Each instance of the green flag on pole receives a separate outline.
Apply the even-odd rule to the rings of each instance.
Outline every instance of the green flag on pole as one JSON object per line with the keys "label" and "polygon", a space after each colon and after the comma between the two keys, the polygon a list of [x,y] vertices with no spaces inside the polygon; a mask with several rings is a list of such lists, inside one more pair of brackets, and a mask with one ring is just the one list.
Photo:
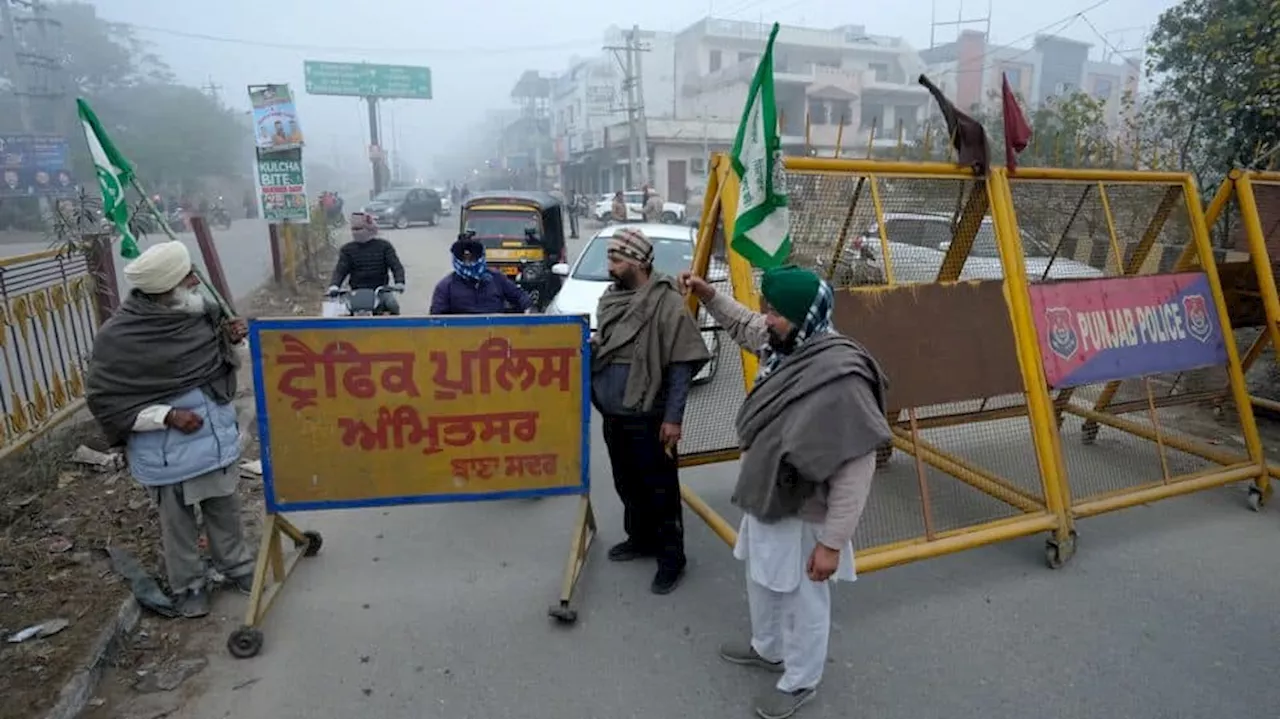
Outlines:
{"label": "green flag on pole", "polygon": [[134,169],[113,144],[90,107],[83,99],[77,98],[78,110],[101,190],[104,215],[112,221],[121,236],[121,256],[127,259],[136,258],[140,254],[136,240],[128,226],[128,206],[124,190],[133,180]]}
{"label": "green flag on pole", "polygon": [[783,264],[787,260],[791,247],[789,231],[790,220],[780,144],[777,129],[772,50],[780,26],[775,22],[749,90],[747,102],[732,150],[731,163],[739,182],[739,198],[731,248],[755,266],[766,269]]}

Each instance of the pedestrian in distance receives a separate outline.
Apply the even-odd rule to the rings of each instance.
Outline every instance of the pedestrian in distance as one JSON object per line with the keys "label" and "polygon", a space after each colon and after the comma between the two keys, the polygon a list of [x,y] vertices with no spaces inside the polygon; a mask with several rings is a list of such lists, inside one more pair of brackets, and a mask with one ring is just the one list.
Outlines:
{"label": "pedestrian in distance", "polygon": [[858,343],[832,329],[833,294],[829,285],[810,270],[789,266],[765,271],[760,288],[766,309],[757,314],[691,273],[682,273],[680,282],[741,347],[758,355],[760,370],[736,418],[741,454],[738,479],[731,501],[744,512],[733,556],[744,561],[751,628],[751,641],[723,644],[719,655],[728,662],[781,674],[773,688],[756,699],[755,712],[763,719],[785,719],[814,697],[827,657],[830,622],[830,581],[855,579],[852,540],[872,486],[876,449],[892,437],[885,416],[887,381],[876,360]]}
{"label": "pedestrian in distance", "polygon": [[622,562],[654,556],[659,567],[650,587],[655,594],[673,592],[683,575],[686,563],[678,472],[677,446],[682,435],[683,414],[692,380],[711,357],[674,278],[654,272],[652,242],[638,229],[623,226],[614,233],[607,248],[607,269],[613,282],[600,299],[597,310],[598,330],[593,339],[592,368],[592,402],[603,417],[603,434],[609,454],[616,489],[624,507],[624,528],[628,538],[609,549],[609,560]]}
{"label": "pedestrian in distance", "polygon": [[201,292],[189,252],[180,241],[155,244],[123,268],[132,289],[116,313],[102,325],[94,340],[87,377],[86,404],[110,443],[124,448],[131,476],[146,488],[158,512],[165,569],[178,614],[189,619],[209,613],[205,565],[198,547],[199,532],[195,510],[200,509],[213,565],[234,588],[247,595],[251,590],[255,555],[243,536],[237,490],[242,441],[234,401],[246,327],[245,321],[229,317]]}

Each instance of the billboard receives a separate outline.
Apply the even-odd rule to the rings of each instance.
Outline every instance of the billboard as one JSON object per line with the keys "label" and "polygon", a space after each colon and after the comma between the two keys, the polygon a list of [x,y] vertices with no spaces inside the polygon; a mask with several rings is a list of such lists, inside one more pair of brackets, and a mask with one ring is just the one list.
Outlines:
{"label": "billboard", "polygon": [[249,86],[249,93],[252,104],[256,146],[260,149],[270,151],[278,151],[298,148],[303,145],[303,137],[294,102],[288,86],[281,84]]}
{"label": "billboard", "polygon": [[71,156],[68,140],[64,136],[24,133],[20,134],[0,134],[0,197],[17,197],[21,196],[50,197],[74,195],[78,188],[71,170]]}
{"label": "billboard", "polygon": [[1224,336],[1207,276],[1199,271],[1174,274],[1041,283],[1030,286],[1030,299],[1048,386],[1056,389],[1227,364],[1227,355]]}
{"label": "billboard", "polygon": [[305,189],[305,182],[301,148],[279,152],[267,153],[259,148],[257,160],[257,173],[261,194],[263,218],[271,222],[294,220],[305,221],[310,218]]}

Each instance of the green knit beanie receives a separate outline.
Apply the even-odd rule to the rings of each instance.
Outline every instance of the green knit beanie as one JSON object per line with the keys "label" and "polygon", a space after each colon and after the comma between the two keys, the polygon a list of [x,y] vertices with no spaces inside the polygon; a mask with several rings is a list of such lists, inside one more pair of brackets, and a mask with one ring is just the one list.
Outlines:
{"label": "green knit beanie", "polygon": [[809,310],[819,291],[821,278],[809,270],[796,266],[788,265],[767,270],[762,276],[761,294],[775,312],[797,326],[802,326]]}

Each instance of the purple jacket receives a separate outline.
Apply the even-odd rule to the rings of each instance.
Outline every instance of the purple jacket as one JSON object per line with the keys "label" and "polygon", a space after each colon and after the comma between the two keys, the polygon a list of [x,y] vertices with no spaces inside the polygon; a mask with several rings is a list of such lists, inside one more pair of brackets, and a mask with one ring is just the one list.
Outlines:
{"label": "purple jacket", "polygon": [[466,314],[495,314],[521,312],[528,310],[532,303],[529,296],[508,277],[500,273],[489,271],[488,280],[480,283],[465,279],[452,272],[438,283],[434,290],[430,311],[431,315]]}

